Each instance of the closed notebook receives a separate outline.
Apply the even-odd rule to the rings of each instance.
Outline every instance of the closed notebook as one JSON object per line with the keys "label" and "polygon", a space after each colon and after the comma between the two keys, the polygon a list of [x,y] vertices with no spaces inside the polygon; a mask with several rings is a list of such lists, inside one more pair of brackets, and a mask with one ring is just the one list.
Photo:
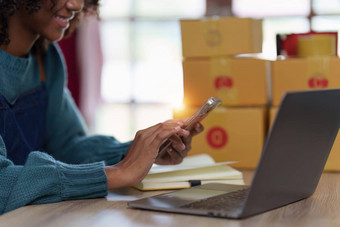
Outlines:
{"label": "closed notebook", "polygon": [[188,188],[192,186],[208,183],[219,183],[244,185],[243,176],[241,172],[227,165],[232,162],[221,162],[217,163],[207,154],[199,154],[201,155],[190,156],[186,157],[181,164],[175,165],[168,165],[164,166],[158,165],[154,165],[151,169],[148,174],[143,180],[143,181],[136,185],[134,187],[140,190],[158,190],[175,189]]}

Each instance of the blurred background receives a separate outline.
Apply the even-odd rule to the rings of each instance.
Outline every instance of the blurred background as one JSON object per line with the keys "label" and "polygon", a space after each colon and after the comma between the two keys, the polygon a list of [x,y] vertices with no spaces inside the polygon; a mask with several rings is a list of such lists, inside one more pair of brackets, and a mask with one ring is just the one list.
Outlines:
{"label": "blurred background", "polygon": [[189,0],[101,0],[100,15],[100,22],[91,17],[81,25],[73,37],[61,41],[60,44],[64,52],[68,66],[69,76],[69,87],[75,100],[86,120],[91,134],[96,133],[112,135],[122,141],[132,140],[137,130],[148,127],[159,122],[172,118],[172,108],[181,104],[183,97],[182,53],[180,25],[179,19],[197,19],[207,16],[230,16],[259,18],[263,19],[263,52],[259,55],[266,59],[273,60],[277,57],[276,42],[276,34],[303,33],[311,30],[318,31],[338,31],[340,27],[340,0]]}

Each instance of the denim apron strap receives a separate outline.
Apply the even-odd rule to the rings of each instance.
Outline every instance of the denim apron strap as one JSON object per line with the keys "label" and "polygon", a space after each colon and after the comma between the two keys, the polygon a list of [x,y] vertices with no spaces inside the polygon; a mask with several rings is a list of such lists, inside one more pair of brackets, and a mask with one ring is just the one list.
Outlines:
{"label": "denim apron strap", "polygon": [[36,56],[39,64],[40,73],[40,77],[42,82],[45,82],[45,72],[43,62],[41,55],[42,54],[39,54]]}
{"label": "denim apron strap", "polygon": [[13,105],[9,104],[4,97],[0,94],[0,134],[6,147],[7,154],[7,158],[17,165],[24,165],[30,152],[35,151],[43,151],[44,147],[45,126],[47,103],[47,92],[45,86],[45,74],[41,56],[37,57],[40,70],[41,84],[36,88],[22,94]]}

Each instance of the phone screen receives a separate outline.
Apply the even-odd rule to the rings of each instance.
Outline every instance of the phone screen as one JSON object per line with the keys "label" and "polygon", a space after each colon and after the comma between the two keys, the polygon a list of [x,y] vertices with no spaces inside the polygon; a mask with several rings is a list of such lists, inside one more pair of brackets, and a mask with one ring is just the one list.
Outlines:
{"label": "phone screen", "polygon": [[213,97],[211,97],[192,115],[184,124],[184,128],[188,130],[192,130],[191,129],[196,122],[199,122],[203,120],[211,111],[217,107],[222,103],[221,99]]}
{"label": "phone screen", "polygon": [[[187,130],[191,130],[195,123],[202,121],[211,111],[220,105],[221,105],[222,102],[220,98],[216,97],[210,97],[194,114],[185,121],[183,128],[184,128]],[[169,141],[166,141],[159,153],[163,152],[171,145],[171,141],[167,140]]]}

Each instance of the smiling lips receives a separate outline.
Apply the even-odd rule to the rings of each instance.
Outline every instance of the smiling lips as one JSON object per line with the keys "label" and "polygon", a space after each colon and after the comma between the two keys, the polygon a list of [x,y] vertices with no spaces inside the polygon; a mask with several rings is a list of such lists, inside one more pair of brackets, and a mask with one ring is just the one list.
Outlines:
{"label": "smiling lips", "polygon": [[64,17],[56,15],[55,17],[56,21],[60,27],[65,28],[67,28],[69,25],[70,20],[72,20],[74,16],[68,17]]}

